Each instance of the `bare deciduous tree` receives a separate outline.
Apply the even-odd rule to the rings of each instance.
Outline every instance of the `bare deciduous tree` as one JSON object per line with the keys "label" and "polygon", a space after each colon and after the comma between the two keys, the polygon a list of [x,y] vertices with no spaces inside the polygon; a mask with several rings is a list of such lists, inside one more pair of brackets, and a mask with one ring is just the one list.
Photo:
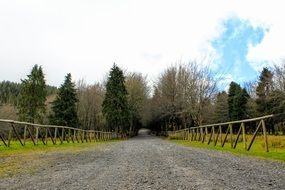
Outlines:
{"label": "bare deciduous tree", "polygon": [[155,88],[154,98],[158,98],[159,95],[159,101],[156,102],[157,106],[157,111],[161,113],[161,118],[164,118],[164,120],[168,120],[168,126],[173,129],[177,129],[177,125],[186,127],[186,123],[194,122],[195,125],[200,125],[204,123],[210,122],[210,117],[212,109],[214,96],[217,92],[217,83],[218,81],[215,77],[211,72],[209,68],[200,65],[206,65],[199,62],[193,61],[187,64],[179,64],[168,68],[163,72],[156,85]]}
{"label": "bare deciduous tree", "polygon": [[93,85],[87,85],[85,81],[83,80],[79,80],[77,84],[78,90],[79,101],[78,106],[78,112],[79,120],[81,124],[84,129],[94,129],[98,130],[103,128],[105,123],[102,114],[102,103],[104,98],[104,94],[105,92],[101,84],[97,83]]}
{"label": "bare deciduous tree", "polygon": [[150,90],[150,89],[147,83],[147,78],[140,73],[127,73],[126,77],[126,81],[125,83],[128,94],[128,100],[130,112],[131,121],[130,122],[131,127],[130,131],[135,132],[136,132],[137,128],[141,126],[141,125],[146,126],[149,119],[147,118],[149,117],[147,109],[148,109],[148,104],[147,104],[149,96]]}

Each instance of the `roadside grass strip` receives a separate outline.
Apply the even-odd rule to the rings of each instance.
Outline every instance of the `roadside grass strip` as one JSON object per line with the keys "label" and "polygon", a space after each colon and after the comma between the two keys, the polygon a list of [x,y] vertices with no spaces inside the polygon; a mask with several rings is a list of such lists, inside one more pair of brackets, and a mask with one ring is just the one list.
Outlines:
{"label": "roadside grass strip", "polygon": [[91,151],[98,148],[101,145],[113,143],[121,141],[122,140],[112,140],[108,141],[102,141],[83,143],[72,143],[64,142],[63,144],[53,145],[51,142],[46,145],[42,144],[37,145],[33,145],[32,141],[27,141],[25,146],[23,146],[17,141],[12,141],[10,147],[6,147],[3,145],[0,146],[0,177],[8,177],[21,174],[34,173],[38,168],[42,167],[54,159],[50,155],[54,154],[63,153],[78,154],[85,151]]}
{"label": "roadside grass strip", "polygon": [[245,150],[243,146],[243,142],[239,141],[237,145],[236,149],[231,148],[231,147],[230,143],[226,142],[224,147],[221,147],[218,143],[215,147],[213,142],[212,142],[208,145],[205,141],[204,143],[197,141],[181,140],[168,138],[169,141],[173,143],[185,146],[187,146],[199,148],[204,148],[214,150],[222,151],[232,153],[236,155],[241,155],[252,156],[257,157],[263,159],[267,159],[280,161],[285,163],[285,136],[280,135],[278,136],[269,135],[268,138],[269,152],[265,152],[264,149],[264,144],[263,137],[259,136],[256,139],[256,140],[249,151]]}

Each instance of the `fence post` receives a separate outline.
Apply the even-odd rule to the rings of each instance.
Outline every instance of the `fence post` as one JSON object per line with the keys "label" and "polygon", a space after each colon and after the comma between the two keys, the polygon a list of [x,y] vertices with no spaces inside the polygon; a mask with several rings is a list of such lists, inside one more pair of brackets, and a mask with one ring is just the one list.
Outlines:
{"label": "fence post", "polygon": [[36,145],[38,145],[38,141],[39,131],[38,127],[35,127],[36,132],[36,136],[35,139]]}
{"label": "fence post", "polygon": [[231,148],[233,148],[233,131],[232,124],[229,124],[230,130],[230,136]]}
{"label": "fence post", "polygon": [[208,137],[208,127],[205,127],[205,137],[203,141],[207,141]]}
{"label": "fence post", "polygon": [[228,126],[225,136],[225,137],[222,143],[222,147],[224,147],[225,142],[226,142],[229,131],[229,128],[231,127]]}
{"label": "fence post", "polygon": [[36,145],[36,143],[32,133],[31,130],[30,130],[28,125],[25,126],[27,126],[27,130],[31,138],[34,145]]}
{"label": "fence post", "polygon": [[246,151],[247,147],[247,142],[245,128],[245,124],[243,123],[241,125],[242,127],[243,139],[244,148]]}
{"label": "fence post", "polygon": [[70,143],[70,129],[69,127],[68,132],[67,142]]}
{"label": "fence post", "polygon": [[[215,135],[214,126],[213,127],[212,125],[211,130],[210,136],[208,140],[208,146],[211,142],[212,136],[214,135]],[[215,136],[214,136],[214,137],[215,137]]]}
{"label": "fence post", "polygon": [[24,134],[23,138],[24,138],[23,142],[24,146],[26,143],[26,139],[27,129],[27,125],[25,125],[24,130]]}
{"label": "fence post", "polygon": [[71,137],[72,139],[73,144],[75,141],[76,130],[74,128],[73,131],[73,136]]}
{"label": "fence post", "polygon": [[48,129],[46,127],[45,134],[45,143],[47,146],[48,136]]}
{"label": "fence post", "polygon": [[265,123],[263,119],[261,120],[262,124],[264,138],[265,148],[266,153],[267,152],[269,152],[268,143],[267,135]]}
{"label": "fence post", "polygon": [[61,140],[61,144],[63,144],[64,138],[64,128],[62,128]]}
{"label": "fence post", "polygon": [[249,151],[254,141],[260,127],[262,123],[261,121],[260,121],[254,133],[252,138],[251,139],[250,143],[247,149],[247,151]]}
{"label": "fence post", "polygon": [[219,128],[220,134],[220,136],[221,146],[223,142],[222,138],[223,140],[222,135],[222,126],[220,124]]}
{"label": "fence post", "polygon": [[[8,147],[10,147],[12,136],[12,126],[10,126],[8,136]],[[12,125],[12,123],[9,124]]]}
{"label": "fence post", "polygon": [[54,134],[55,143],[56,143],[57,137],[57,132],[58,128],[56,126]]}

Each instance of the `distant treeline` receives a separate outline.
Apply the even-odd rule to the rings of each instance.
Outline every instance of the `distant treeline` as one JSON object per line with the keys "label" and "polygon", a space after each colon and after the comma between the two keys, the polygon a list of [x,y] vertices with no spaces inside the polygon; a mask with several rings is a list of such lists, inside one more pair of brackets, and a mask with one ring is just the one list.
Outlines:
{"label": "distant treeline", "polygon": [[[6,81],[0,82],[0,118],[18,114],[18,118],[23,121],[48,124],[61,125],[86,129],[123,132],[133,136],[143,126],[157,132],[180,129],[207,124],[238,120],[272,114],[277,114],[274,120],[268,121],[267,125],[269,133],[285,132],[284,126],[285,116],[285,62],[270,68],[263,68],[257,81],[253,81],[241,85],[232,81],[226,91],[220,90],[218,86],[224,79],[213,74],[209,68],[205,67],[208,63],[193,61],[186,64],[180,63],[165,69],[153,83],[151,87],[147,78],[140,73],[130,72],[125,72],[115,64],[111,68],[108,76],[101,83],[87,84],[84,80],[80,80],[76,83],[72,82],[71,74],[66,75],[62,85],[58,88],[46,85],[43,70],[36,64],[27,78],[22,80],[22,84]],[[13,105],[14,110],[10,109]]]}
{"label": "distant treeline", "polygon": [[149,101],[150,112],[152,116],[150,120],[149,126],[152,130],[161,131],[176,130],[200,125],[230,121],[256,117],[271,114],[277,114],[273,121],[269,121],[267,125],[268,129],[272,134],[282,130],[284,133],[285,111],[285,62],[270,68],[265,68],[260,72],[258,80],[243,84],[243,86],[233,81],[231,82],[227,91],[220,91],[218,84],[225,78],[215,76],[209,68],[200,66],[208,64],[193,61],[188,64],[181,64],[168,67],[160,76],[154,86],[153,96]]}
{"label": "distant treeline", "polygon": [[[20,93],[21,87],[21,83],[12,82],[8,81],[4,81],[0,82],[0,104],[11,104],[16,105],[17,103],[18,98]],[[56,94],[57,90],[57,87],[52,86],[48,85],[46,86],[47,92],[48,97],[50,95]]]}

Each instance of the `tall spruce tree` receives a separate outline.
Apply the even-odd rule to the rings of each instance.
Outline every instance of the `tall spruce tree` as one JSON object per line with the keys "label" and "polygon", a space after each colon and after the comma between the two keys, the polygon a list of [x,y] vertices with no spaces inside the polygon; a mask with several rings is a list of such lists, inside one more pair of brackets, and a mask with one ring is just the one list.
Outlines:
{"label": "tall spruce tree", "polygon": [[46,112],[46,105],[45,105],[47,94],[46,85],[44,77],[44,74],[41,66],[35,65],[32,69],[31,74],[29,74],[27,79],[22,80],[22,84],[21,87],[19,100],[18,107],[19,112],[18,113],[20,120],[29,122],[34,123],[36,122],[41,123],[43,122],[43,119]]}
{"label": "tall spruce tree", "polygon": [[123,71],[115,64],[114,64],[111,70],[107,81],[106,88],[106,93],[105,98],[102,105],[103,109],[103,113],[106,119],[107,123],[109,129],[121,132],[128,132],[129,128],[129,109],[127,95],[127,91],[125,85],[125,78],[123,74]]}
{"label": "tall spruce tree", "polygon": [[52,112],[53,112],[50,116],[50,123],[56,125],[60,125],[72,127],[78,127],[78,125],[77,106],[78,100],[75,85],[72,81],[70,72],[68,73],[66,77],[64,82],[59,89],[58,92],[56,99],[52,104]]}
{"label": "tall spruce tree", "polygon": [[229,121],[229,113],[228,98],[228,94],[224,91],[219,93],[218,92],[217,98],[215,103],[215,107],[214,118],[214,122],[218,123],[223,122]]}
{"label": "tall spruce tree", "polygon": [[273,88],[273,73],[267,68],[263,68],[263,69],[260,75],[258,85],[256,89],[256,93],[257,97],[256,101],[257,109],[259,115],[264,115],[269,114],[272,112],[272,108],[271,108],[269,103],[270,97],[271,92],[272,94]]}
{"label": "tall spruce tree", "polygon": [[247,108],[248,107],[246,107],[249,96],[246,90],[241,88],[240,85],[234,82],[231,82],[230,85],[228,96],[228,100],[229,116],[230,120],[234,120],[245,119],[247,116],[247,111],[246,113]]}

